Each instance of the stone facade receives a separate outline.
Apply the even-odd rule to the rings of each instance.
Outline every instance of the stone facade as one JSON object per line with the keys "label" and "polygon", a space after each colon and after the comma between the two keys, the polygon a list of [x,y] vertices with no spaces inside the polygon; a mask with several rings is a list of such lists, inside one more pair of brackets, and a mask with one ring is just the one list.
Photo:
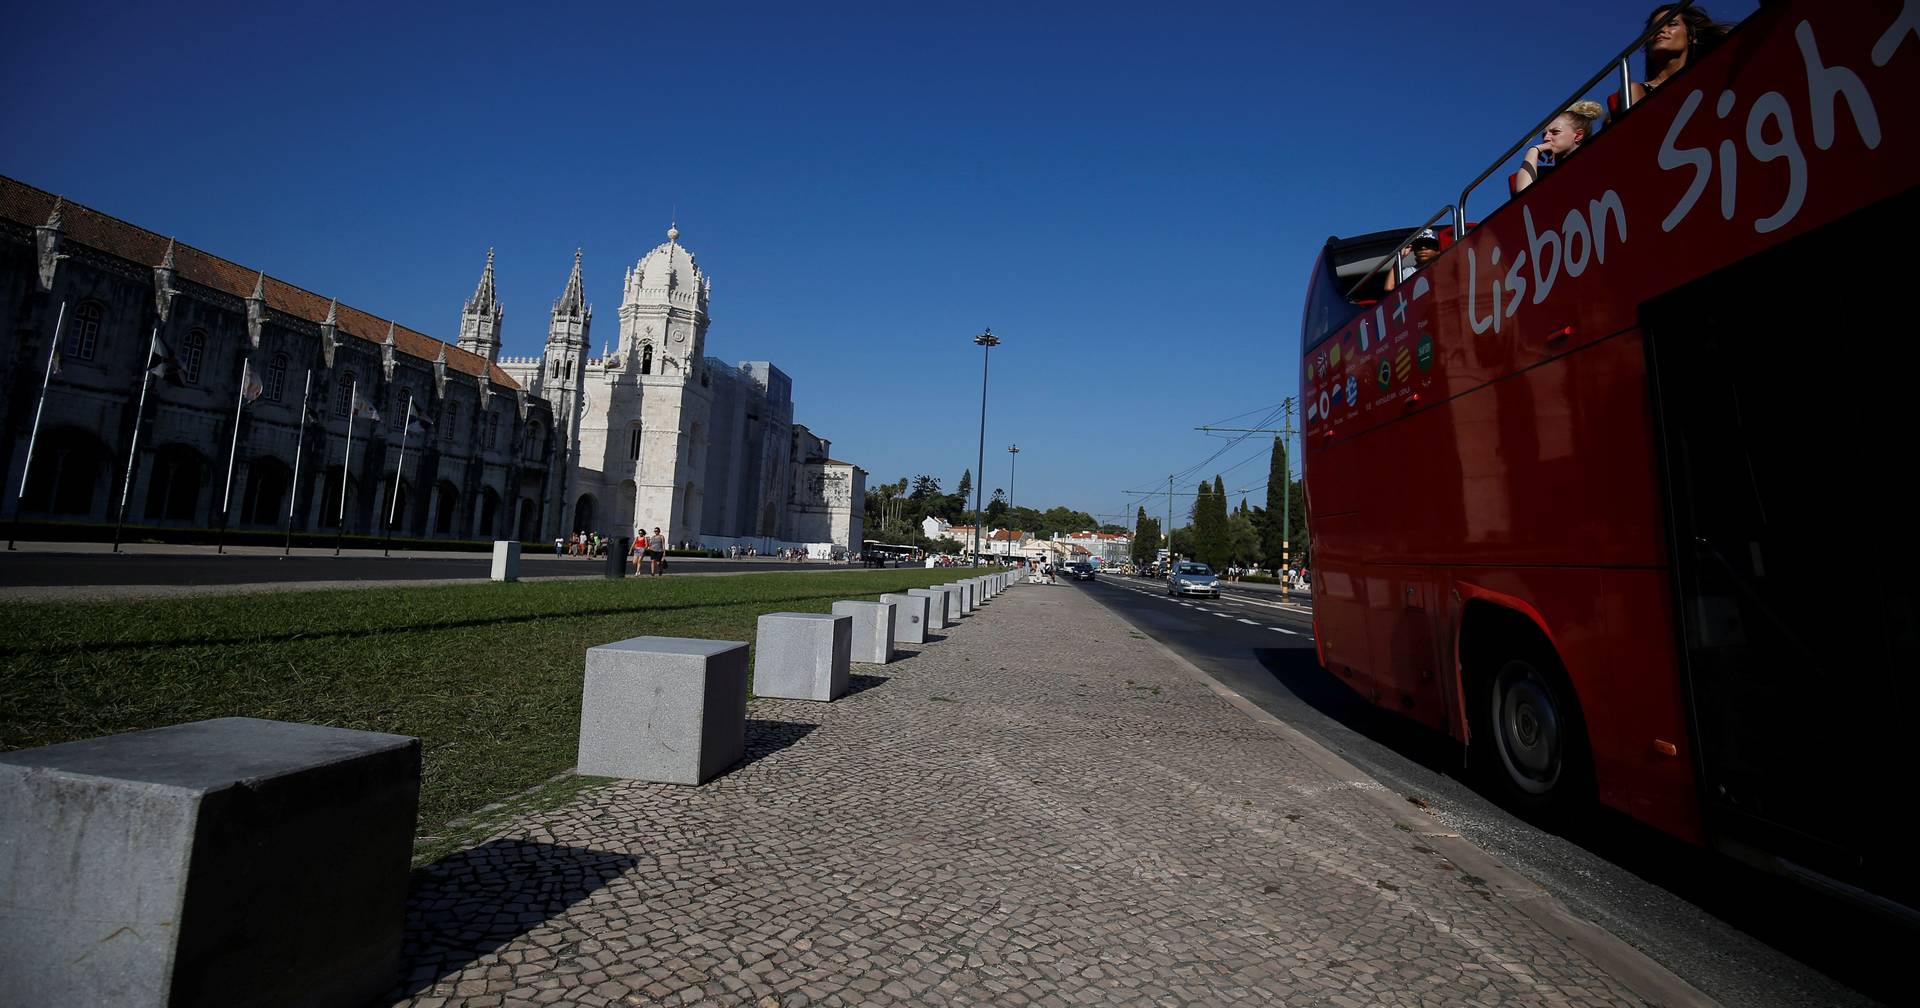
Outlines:
{"label": "stone facade", "polygon": [[[830,444],[793,423],[792,379],[768,362],[744,362],[736,367],[705,354],[711,281],[671,227],[664,242],[638,261],[624,276],[617,343],[590,357],[591,307],[584,302],[578,253],[562,297],[555,304],[542,357],[500,359],[506,374],[549,402],[563,425],[558,449],[568,462],[552,471],[548,523],[559,530],[629,534],[635,527],[660,528],[674,545],[747,539],[778,543],[830,543],[845,550],[860,548],[865,472],[829,457]],[[463,315],[462,332],[473,331],[482,352],[492,307],[483,301]],[[491,290],[491,257],[481,287]]]}
{"label": "stone facade", "polygon": [[[127,523],[163,526],[286,529],[309,532],[338,528],[343,507],[346,532],[378,535],[391,513],[395,535],[463,539],[548,538],[542,518],[555,468],[554,412],[476,349],[497,344],[498,308],[455,346],[15,181],[0,179],[0,405],[7,421],[0,442],[7,473],[5,508],[21,493],[29,438],[51,350],[56,350],[18,517],[83,522],[114,521],[124,494]],[[170,380],[144,380],[155,346],[179,362]],[[259,397],[240,410],[243,370],[260,384]],[[139,409],[145,409],[130,479],[126,478]],[[378,421],[356,413],[355,398],[379,411]],[[404,434],[409,414],[431,426]]]}

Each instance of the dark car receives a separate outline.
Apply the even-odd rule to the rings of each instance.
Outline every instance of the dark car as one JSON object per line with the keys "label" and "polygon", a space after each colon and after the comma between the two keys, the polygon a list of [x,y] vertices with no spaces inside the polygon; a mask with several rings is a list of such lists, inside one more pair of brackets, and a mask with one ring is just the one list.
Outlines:
{"label": "dark car", "polygon": [[1071,563],[1064,566],[1064,571],[1071,577],[1078,580],[1094,580],[1096,569],[1089,563]]}

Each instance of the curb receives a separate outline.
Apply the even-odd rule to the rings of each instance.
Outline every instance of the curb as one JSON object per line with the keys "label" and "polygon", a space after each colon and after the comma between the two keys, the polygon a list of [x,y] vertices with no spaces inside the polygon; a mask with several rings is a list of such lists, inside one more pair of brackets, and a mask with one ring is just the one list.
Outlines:
{"label": "curb", "polygon": [[1576,915],[1547,890],[1457,834],[1433,832],[1432,825],[1408,817],[1393,792],[1309,736],[1256,705],[1200,668],[1148,633],[1145,639],[1181,670],[1257,722],[1278,733],[1317,766],[1355,790],[1382,811],[1393,823],[1418,837],[1461,868],[1484,879],[1493,890],[1541,928],[1567,944],[1649,1004],[1663,1008],[1719,1008],[1719,1003],[1638,949],[1590,921]]}

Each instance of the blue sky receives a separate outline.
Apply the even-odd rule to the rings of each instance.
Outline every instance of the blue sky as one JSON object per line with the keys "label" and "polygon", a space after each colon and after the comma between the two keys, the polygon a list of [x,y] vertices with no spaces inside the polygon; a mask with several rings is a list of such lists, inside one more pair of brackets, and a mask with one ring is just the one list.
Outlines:
{"label": "blue sky", "polygon": [[[796,379],[796,415],[879,482],[930,471],[949,487],[976,461],[981,360],[970,338],[989,325],[1005,342],[992,353],[986,489],[1008,486],[1008,444],[1021,445],[1015,503],[1131,514],[1130,488],[1160,487],[1225,445],[1190,428],[1240,414],[1249,427],[1293,389],[1303,280],[1323,239],[1422,220],[1635,33],[1651,4],[1604,1],[1585,4],[977,4],[936,13],[931,5],[336,6],[283,12],[270,5],[28,5],[9,13],[9,60],[0,67],[0,172],[449,340],[489,247],[496,248],[508,354],[537,354],[576,246],[583,248],[596,345],[616,340],[620,273],[659,242],[676,207],[683,238],[714,282],[709,354],[732,361],[770,359]],[[1229,490],[1265,483],[1267,443],[1256,435],[1181,480],[1224,472]],[[1751,11],[1750,3],[1709,7],[1724,19]]]}

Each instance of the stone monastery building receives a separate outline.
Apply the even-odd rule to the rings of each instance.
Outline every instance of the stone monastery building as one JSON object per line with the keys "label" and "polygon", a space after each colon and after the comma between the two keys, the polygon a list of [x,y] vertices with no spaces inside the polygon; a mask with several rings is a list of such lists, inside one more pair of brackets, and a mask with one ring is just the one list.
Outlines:
{"label": "stone monastery building", "polygon": [[[495,295],[492,252],[452,345],[0,176],[0,414],[4,414],[5,508],[27,520],[112,522],[123,508],[128,524],[333,531],[379,535],[391,514],[395,537],[547,541],[577,530],[626,535],[639,523],[660,527],[674,543],[824,544],[859,549],[865,473],[829,457],[829,443],[792,422],[792,380],[765,361],[732,366],[705,356],[710,282],[670,228],[667,239],[626,273],[617,347],[589,357],[592,311],[583,291],[579,254],[549,317],[545,351],[539,359],[499,357],[505,311]],[[173,360],[164,380],[144,381],[155,346]],[[26,448],[35,412],[41,413],[28,473]]]}

